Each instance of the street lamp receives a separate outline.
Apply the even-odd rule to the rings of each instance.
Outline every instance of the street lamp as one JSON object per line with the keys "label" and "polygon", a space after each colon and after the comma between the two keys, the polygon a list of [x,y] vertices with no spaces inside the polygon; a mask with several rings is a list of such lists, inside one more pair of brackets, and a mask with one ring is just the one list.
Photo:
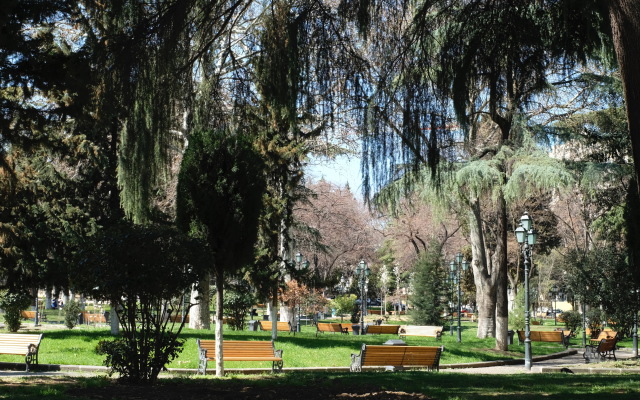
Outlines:
{"label": "street lamp", "polygon": [[461,253],[457,253],[455,260],[450,262],[450,268],[454,281],[457,285],[457,302],[458,300],[457,309],[458,314],[457,327],[457,342],[461,343],[461,275],[462,271],[467,271],[470,263],[463,259],[463,255]]}
{"label": "street lamp", "polygon": [[366,304],[366,289],[365,289],[367,282],[369,274],[370,276],[371,271],[366,262],[363,260],[355,267],[355,274],[358,281],[361,294],[361,301],[360,308],[361,306],[360,330],[360,334],[364,334],[364,316]]}
{"label": "street lamp", "polygon": [[454,294],[456,282],[455,281],[455,275],[453,271],[450,271],[449,274],[448,284],[450,289],[450,300],[449,305],[450,321],[450,335],[453,336],[454,334],[454,314],[453,310],[454,304]]}
{"label": "street lamp", "polygon": [[529,268],[531,260],[531,250],[537,239],[537,232],[532,228],[533,223],[531,218],[526,211],[520,220],[520,226],[515,230],[516,240],[520,244],[524,260],[524,272],[525,294],[525,338],[524,342],[525,352],[525,360],[524,358],[525,369],[530,370],[532,361],[530,331],[529,277]]}
{"label": "street lamp", "polygon": [[556,285],[554,284],[550,290],[550,292],[553,297],[552,303],[553,309],[554,323],[554,327],[557,323],[557,316],[556,312],[557,308],[557,295],[558,289]]}
{"label": "street lamp", "polygon": [[[311,263],[305,258],[303,262],[303,256],[299,251],[295,256],[295,267],[297,271],[306,271]],[[301,314],[301,299],[297,299],[298,303],[298,310],[297,317],[296,332],[301,332],[300,318]]]}

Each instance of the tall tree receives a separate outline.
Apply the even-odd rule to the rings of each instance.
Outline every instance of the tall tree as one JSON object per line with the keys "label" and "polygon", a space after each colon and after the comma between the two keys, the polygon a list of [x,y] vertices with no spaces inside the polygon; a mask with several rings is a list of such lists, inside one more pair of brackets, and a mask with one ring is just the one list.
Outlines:
{"label": "tall tree", "polygon": [[177,213],[179,223],[183,230],[206,241],[212,253],[211,268],[214,274],[216,289],[216,376],[224,376],[224,367],[222,359],[224,284],[225,272],[233,272],[254,261],[254,251],[258,230],[258,219],[262,211],[262,200],[265,187],[263,161],[254,148],[250,137],[226,131],[202,131],[193,133],[183,159],[178,186]]}

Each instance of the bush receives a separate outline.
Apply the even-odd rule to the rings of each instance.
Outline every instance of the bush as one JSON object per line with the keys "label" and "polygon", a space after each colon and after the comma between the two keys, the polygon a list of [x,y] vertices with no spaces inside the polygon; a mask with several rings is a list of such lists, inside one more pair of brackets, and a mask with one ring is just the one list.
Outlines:
{"label": "bush", "polygon": [[566,311],[562,313],[562,318],[564,321],[566,329],[570,330],[574,333],[578,332],[579,329],[582,325],[582,316],[579,312],[575,311]]}
{"label": "bush", "polygon": [[[111,368],[111,373],[118,372],[121,380],[133,383],[153,383],[160,373],[182,348],[182,342],[178,338],[184,323],[174,326],[171,318],[179,313],[180,307],[172,303],[171,299],[180,298],[184,291],[201,281],[210,259],[205,251],[207,247],[201,242],[188,238],[172,227],[157,225],[147,225],[143,226],[123,224],[102,232],[86,245],[80,254],[72,282],[78,290],[100,300],[108,301],[115,306],[111,312],[116,312],[124,333],[120,338],[101,344],[97,350],[106,355],[105,364]],[[189,311],[191,304],[185,306],[185,313]]]}
{"label": "bush", "polygon": [[64,305],[64,310],[65,326],[70,329],[72,329],[77,325],[78,317],[78,313],[79,315],[82,311],[79,303],[74,300],[70,300],[67,304]]}
{"label": "bush", "polygon": [[592,332],[599,332],[602,328],[603,323],[604,319],[604,314],[602,310],[598,309],[592,309],[586,312],[587,326]]}
{"label": "bush", "polygon": [[6,329],[11,332],[17,332],[21,325],[21,312],[30,306],[32,297],[25,292],[13,293],[4,290],[0,295],[0,307],[5,311],[4,318]]}
{"label": "bush", "polygon": [[341,321],[344,314],[352,314],[351,320],[353,323],[353,315],[355,314],[356,322],[358,322],[357,311],[359,309],[356,305],[356,301],[357,299],[355,295],[352,294],[348,295],[342,295],[337,297],[331,301],[330,306],[333,309],[335,309],[337,314],[341,316]]}
{"label": "bush", "polygon": [[514,302],[514,308],[509,312],[508,323],[509,329],[516,331],[517,330],[524,330],[525,326],[524,291],[524,287],[520,286],[517,289],[517,293]]}
{"label": "bush", "polygon": [[232,330],[244,330],[245,326],[245,317],[249,312],[251,308],[255,303],[256,299],[248,286],[244,284],[238,284],[227,288],[224,293],[224,302],[223,306],[224,314],[229,317],[228,324]]}

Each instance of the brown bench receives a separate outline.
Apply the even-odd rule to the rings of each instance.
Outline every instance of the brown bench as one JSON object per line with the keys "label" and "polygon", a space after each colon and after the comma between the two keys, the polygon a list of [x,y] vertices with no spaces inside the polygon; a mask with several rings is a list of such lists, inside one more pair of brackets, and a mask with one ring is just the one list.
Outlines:
{"label": "brown bench", "polygon": [[85,324],[94,323],[106,323],[106,319],[105,315],[100,313],[96,313],[82,312],[83,320]]}
{"label": "brown bench", "polygon": [[399,331],[400,325],[368,325],[366,330],[366,334],[392,334],[397,335]]}
{"label": "brown bench", "polygon": [[362,372],[362,367],[377,366],[386,366],[400,369],[405,367],[422,368],[438,371],[440,358],[442,352],[445,347],[427,346],[400,346],[378,345],[369,345],[363,344],[360,353],[351,355],[352,360],[350,368],[351,372]]}
{"label": "brown bench", "polygon": [[[183,319],[183,315],[177,314],[175,315],[173,314],[169,316],[169,321],[175,323],[181,323]],[[189,323],[189,315],[185,315],[187,316],[184,316],[185,320],[185,323]]]}
{"label": "brown bench", "polygon": [[339,323],[317,323],[317,327],[316,336],[317,338],[318,333],[330,332],[348,334],[348,330],[347,329],[342,327],[343,326]]}
{"label": "brown bench", "polygon": [[[245,341],[223,340],[223,361],[272,361],[272,371],[276,370],[281,371],[283,366],[282,350],[276,350],[272,341]],[[198,374],[206,375],[207,361],[215,361],[215,351],[216,340],[205,340],[197,339],[197,343],[199,354]]]}
{"label": "brown bench", "polygon": [[[530,331],[530,340],[540,342],[553,342],[560,343],[566,348],[568,347],[569,343],[568,337],[561,331]],[[517,331],[519,343],[520,344],[524,343],[525,337],[525,331]]]}
{"label": "brown bench", "polygon": [[[282,321],[278,321],[276,327],[277,331],[291,332],[292,330],[291,324],[288,322]],[[262,331],[272,331],[272,322],[270,321],[260,321],[260,327]]]}
{"label": "brown bench", "polygon": [[35,319],[36,317],[36,311],[30,311],[24,310],[19,313],[21,313],[21,317],[25,319]]}
{"label": "brown bench", "polygon": [[441,339],[442,333],[444,326],[428,326],[410,325],[400,326],[399,333],[400,338],[404,338],[407,336],[414,336],[433,337],[437,339]]}
{"label": "brown bench", "polygon": [[601,339],[597,345],[587,345],[583,354],[583,358],[585,358],[585,362],[589,363],[591,359],[597,356],[602,360],[604,360],[607,358],[611,358],[615,361],[617,360],[615,354],[617,338],[607,338]]}
{"label": "brown bench", "polygon": [[607,329],[600,331],[597,336],[593,337],[590,338],[591,342],[594,344],[600,343],[601,340],[606,339],[618,339],[618,332],[614,331],[610,329]]}
{"label": "brown bench", "polygon": [[38,352],[40,343],[42,338],[42,334],[0,334],[0,354],[18,355],[25,356],[26,370],[28,373],[31,364],[38,364]]}

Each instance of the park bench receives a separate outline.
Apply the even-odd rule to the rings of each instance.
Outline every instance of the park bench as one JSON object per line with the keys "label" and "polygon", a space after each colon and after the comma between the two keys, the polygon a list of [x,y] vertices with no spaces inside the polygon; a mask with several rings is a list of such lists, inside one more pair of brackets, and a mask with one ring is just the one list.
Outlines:
{"label": "park bench", "polygon": [[349,334],[349,333],[353,334],[353,323],[341,323],[341,326],[345,333]]}
{"label": "park bench", "polygon": [[617,360],[615,353],[617,341],[617,338],[613,337],[614,338],[603,338],[596,346],[595,344],[587,345],[583,354],[583,358],[585,358],[585,362],[589,363],[591,359],[597,356],[602,360],[604,360],[607,358],[611,358],[615,361]]}
{"label": "park bench", "polygon": [[[181,323],[183,319],[183,315],[177,314],[170,314],[169,317],[170,322],[177,323]],[[185,323],[189,323],[189,315],[184,316],[185,320]]]}
{"label": "park bench", "polygon": [[363,344],[360,353],[351,355],[352,360],[350,368],[351,372],[362,372],[362,367],[377,366],[393,367],[399,369],[406,367],[421,368],[438,371],[440,358],[442,352],[445,347],[427,346],[402,346],[380,345],[371,345]]}
{"label": "park bench", "polygon": [[35,319],[36,315],[36,311],[30,311],[24,310],[20,312],[23,319]]}
{"label": "park bench", "polygon": [[603,339],[614,339],[618,340],[618,332],[614,331],[610,329],[606,329],[601,331],[594,337],[590,335],[590,332],[588,333],[590,337],[591,342],[595,344],[595,343],[599,343]]}
{"label": "park bench", "polygon": [[399,331],[400,325],[368,325],[366,330],[366,334],[392,334],[397,335]]}
{"label": "park bench", "polygon": [[317,338],[318,333],[330,332],[337,333],[348,334],[348,330],[347,329],[342,327],[343,326],[339,323],[317,323],[316,328],[317,326],[316,336]]}
{"label": "park bench", "polygon": [[25,356],[26,370],[28,373],[31,364],[38,364],[38,352],[40,343],[42,338],[42,334],[14,334],[7,333],[3,334],[0,334],[0,354],[18,355]]}
{"label": "park bench", "polygon": [[[277,331],[290,332],[292,331],[291,323],[283,321],[278,321],[276,327]],[[272,331],[272,322],[270,321],[260,321],[260,327],[262,331]]]}
{"label": "park bench", "polygon": [[[568,337],[561,331],[530,331],[530,340],[540,342],[553,342],[560,343],[566,348],[568,347],[569,343]],[[525,339],[525,331],[517,331],[518,336],[519,344],[523,343]]]}
{"label": "park bench", "polygon": [[[276,350],[272,341],[247,341],[223,340],[223,361],[272,361],[272,371],[276,370],[281,371],[283,366],[282,349]],[[206,375],[207,361],[215,361],[215,351],[216,340],[205,340],[197,339],[197,343],[199,354],[198,374]]]}
{"label": "park bench", "polygon": [[83,320],[85,324],[96,323],[106,323],[106,318],[104,314],[100,313],[99,313],[82,312],[82,314]]}
{"label": "park bench", "polygon": [[400,338],[404,338],[407,336],[414,336],[433,337],[440,340],[444,327],[442,326],[430,326],[408,325],[400,326],[399,333]]}

